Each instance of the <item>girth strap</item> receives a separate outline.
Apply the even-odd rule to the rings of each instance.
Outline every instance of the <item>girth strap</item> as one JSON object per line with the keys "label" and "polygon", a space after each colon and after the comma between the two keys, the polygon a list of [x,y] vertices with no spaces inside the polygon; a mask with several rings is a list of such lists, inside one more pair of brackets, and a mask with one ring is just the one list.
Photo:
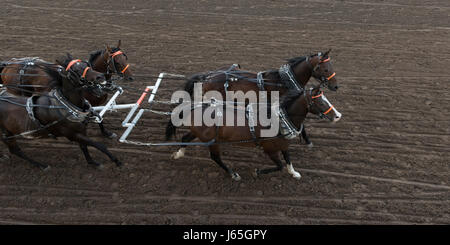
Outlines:
{"label": "girth strap", "polygon": [[40,122],[35,116],[34,113],[34,106],[33,100],[35,96],[32,96],[28,98],[26,104],[26,109],[30,118],[39,128],[43,128],[44,127]]}
{"label": "girth strap", "polygon": [[246,112],[246,114],[245,114],[248,121],[249,130],[253,140],[257,146],[260,146],[259,140],[257,136],[256,138],[255,128],[256,124],[254,116],[254,112],[252,107],[250,103],[247,107]]}

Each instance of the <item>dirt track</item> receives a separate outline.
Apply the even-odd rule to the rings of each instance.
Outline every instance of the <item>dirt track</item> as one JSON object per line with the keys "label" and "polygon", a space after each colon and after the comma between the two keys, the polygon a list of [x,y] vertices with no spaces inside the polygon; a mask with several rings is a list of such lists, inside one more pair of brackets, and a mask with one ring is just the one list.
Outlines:
{"label": "dirt track", "polygon": [[[78,146],[65,140],[21,141],[22,149],[35,159],[49,163],[53,168],[48,172],[42,172],[16,157],[0,161],[0,224],[48,223],[53,224],[412,224],[450,224],[450,117],[449,102],[450,86],[448,65],[450,61],[450,2],[445,0],[419,1],[330,1],[326,0],[252,1],[119,1],[106,5],[82,1],[41,1],[5,0],[0,11],[0,60],[13,57],[36,56],[52,61],[66,51],[78,57],[87,58],[90,51],[102,48],[105,43],[113,45],[120,39],[136,74],[157,74],[164,71],[186,75],[238,63],[245,69],[256,71],[279,67],[288,58],[332,48],[331,57],[341,87],[337,93],[327,92],[327,96],[344,116],[336,125],[311,120],[306,123],[315,148],[293,143],[291,148],[295,166],[303,175],[300,181],[291,178],[286,171],[254,179],[251,173],[257,167],[271,166],[270,160],[258,150],[225,148],[224,161],[240,173],[242,181],[234,182],[211,160],[205,147],[191,147],[184,159],[174,161],[169,158],[175,147],[158,147],[150,148],[127,145],[101,138],[95,125],[91,126],[90,135],[106,144],[127,165],[119,170],[101,154],[92,149],[93,156],[105,163],[105,170],[98,170],[87,166]],[[134,139],[145,141],[162,141],[166,118],[146,113],[133,134]],[[120,98],[121,103],[135,102],[141,89],[155,80],[141,77],[135,83],[125,84],[138,90],[128,89]],[[125,130],[119,126],[126,112],[109,113],[105,119],[108,127],[120,135]],[[183,86],[180,81],[168,81],[161,86],[161,99],[167,99],[171,92]]]}

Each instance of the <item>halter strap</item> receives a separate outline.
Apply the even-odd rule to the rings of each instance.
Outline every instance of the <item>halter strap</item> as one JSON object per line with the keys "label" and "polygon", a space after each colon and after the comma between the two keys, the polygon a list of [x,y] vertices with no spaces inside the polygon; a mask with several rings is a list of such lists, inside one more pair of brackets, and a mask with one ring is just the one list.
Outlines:
{"label": "halter strap", "polygon": [[326,59],[319,62],[320,63],[324,63],[330,61],[330,58],[328,58]]}
{"label": "halter strap", "polygon": [[81,61],[80,59],[78,59],[70,61],[66,69],[67,72],[72,66],[78,62],[82,62]]}
{"label": "halter strap", "polygon": [[130,65],[128,63],[125,68],[120,72],[123,73],[128,69]]}
{"label": "halter strap", "polygon": [[323,95],[323,91],[321,91],[321,93],[319,95],[315,96],[311,96],[312,99],[314,99],[322,96]]}
{"label": "halter strap", "polygon": [[335,76],[337,74],[335,72],[326,79],[329,80]]}
{"label": "halter strap", "polygon": [[112,54],[111,55],[112,59],[113,58],[118,55],[121,54],[123,54],[123,52],[119,50],[119,51],[116,52]]}
{"label": "halter strap", "polygon": [[87,71],[91,68],[89,66],[85,68],[82,75],[82,78],[85,78]]}
{"label": "halter strap", "polygon": [[331,106],[328,110],[323,113],[325,115],[329,113],[334,107],[332,104]]}

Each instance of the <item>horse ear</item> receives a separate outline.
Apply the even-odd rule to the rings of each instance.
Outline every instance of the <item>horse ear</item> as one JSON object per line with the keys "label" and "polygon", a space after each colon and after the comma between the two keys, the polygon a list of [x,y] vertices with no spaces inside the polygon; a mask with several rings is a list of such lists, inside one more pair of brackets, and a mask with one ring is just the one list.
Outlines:
{"label": "horse ear", "polygon": [[105,43],[105,48],[107,52],[112,53],[112,49],[108,46],[110,45],[106,45]]}
{"label": "horse ear", "polygon": [[329,50],[325,52],[322,56],[323,58],[327,57],[329,53],[331,50],[330,48]]}
{"label": "horse ear", "polygon": [[62,57],[60,57],[55,60],[56,64],[61,65],[63,65],[63,62],[64,58]]}
{"label": "horse ear", "polygon": [[119,49],[121,44],[121,40],[119,40],[118,43],[117,48]]}

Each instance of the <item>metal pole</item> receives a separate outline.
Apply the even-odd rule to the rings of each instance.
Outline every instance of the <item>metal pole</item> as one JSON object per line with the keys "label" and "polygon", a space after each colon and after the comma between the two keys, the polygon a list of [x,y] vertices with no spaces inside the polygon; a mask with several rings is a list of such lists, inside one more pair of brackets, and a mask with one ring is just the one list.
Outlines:
{"label": "metal pole", "polygon": [[141,117],[145,109],[140,109],[139,111],[130,124],[129,121],[136,111],[149,91],[152,90],[152,92],[148,101],[150,103],[152,102],[155,96],[159,86],[163,78],[165,73],[160,73],[160,74],[157,81],[154,86],[148,86],[142,94],[141,96],[135,105],[130,111],[126,118],[125,119],[122,123],[122,126],[127,128],[119,140],[119,142],[125,142],[128,136],[138,121]]}

